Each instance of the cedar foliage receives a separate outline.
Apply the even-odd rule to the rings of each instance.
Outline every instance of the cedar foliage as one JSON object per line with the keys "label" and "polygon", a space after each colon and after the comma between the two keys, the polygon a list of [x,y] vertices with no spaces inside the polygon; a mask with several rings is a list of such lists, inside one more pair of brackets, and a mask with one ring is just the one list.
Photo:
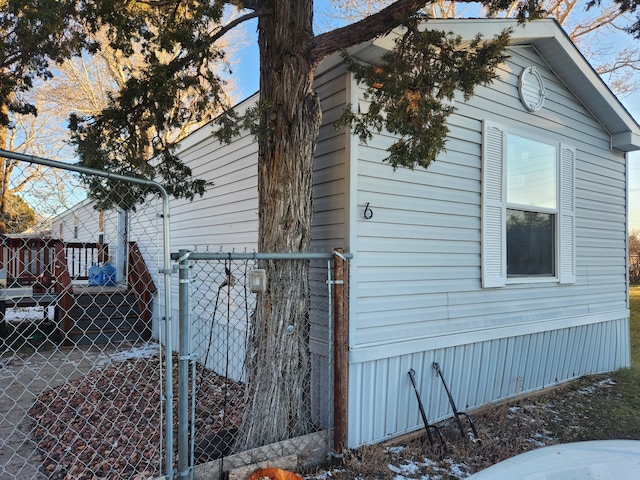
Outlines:
{"label": "cedar foliage", "polygon": [[504,52],[508,42],[510,31],[504,31],[494,39],[484,40],[478,35],[467,45],[463,45],[460,37],[445,31],[428,29],[428,17],[419,13],[403,22],[404,32],[395,42],[394,49],[384,54],[380,65],[365,65],[344,52],[343,56],[358,82],[364,83],[367,87],[364,97],[371,102],[368,111],[363,114],[354,109],[352,105],[348,104],[336,126],[352,126],[355,134],[365,143],[373,137],[373,132],[385,130],[399,137],[389,149],[388,163],[395,169],[399,167],[414,168],[418,166],[426,168],[444,148],[449,130],[446,124],[447,119],[455,110],[452,101],[457,92],[461,92],[465,101],[469,100],[477,85],[486,85],[496,78],[495,70],[506,58]]}

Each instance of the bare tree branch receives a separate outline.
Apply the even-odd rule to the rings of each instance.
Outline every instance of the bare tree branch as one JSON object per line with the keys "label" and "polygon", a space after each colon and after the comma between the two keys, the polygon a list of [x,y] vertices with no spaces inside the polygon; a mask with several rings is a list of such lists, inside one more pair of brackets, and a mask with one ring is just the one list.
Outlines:
{"label": "bare tree branch", "polygon": [[268,14],[264,11],[254,11],[254,12],[240,16],[221,28],[216,34],[212,36],[212,40],[215,41],[219,40],[219,39],[235,27],[246,21]]}
{"label": "bare tree branch", "polygon": [[377,13],[371,15],[353,24],[316,36],[313,41],[310,56],[312,63],[318,63],[327,56],[337,51],[381,35],[398,26],[407,15],[424,7],[429,2],[414,0],[399,0]]}

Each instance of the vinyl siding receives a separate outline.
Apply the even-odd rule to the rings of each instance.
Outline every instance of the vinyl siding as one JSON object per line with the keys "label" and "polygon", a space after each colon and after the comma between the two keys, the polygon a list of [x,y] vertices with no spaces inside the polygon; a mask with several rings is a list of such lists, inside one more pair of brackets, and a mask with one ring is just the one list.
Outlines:
{"label": "vinyl siding", "polygon": [[[430,364],[439,361],[459,409],[471,408],[525,392],[533,391],[589,373],[609,371],[629,365],[628,318],[626,291],[626,170],[624,154],[610,150],[610,135],[558,79],[533,48],[517,47],[509,52],[511,56],[491,86],[478,88],[470,102],[458,101],[450,123],[450,134],[446,149],[427,170],[392,169],[382,161],[393,139],[381,133],[366,145],[357,146],[357,190],[353,206],[358,212],[353,253],[350,306],[350,446],[379,441],[423,426],[406,372],[415,368],[430,422],[451,415],[447,398]],[[482,123],[485,119],[526,134],[575,147],[575,255],[576,283],[562,286],[557,281],[529,283],[508,282],[503,288],[481,288],[481,167]],[[517,87],[519,72],[531,64],[543,75],[547,98],[541,110],[530,113],[520,103]],[[366,204],[374,213],[369,221],[362,216]]]}
{"label": "vinyl siding", "polygon": [[438,361],[458,409],[468,411],[473,419],[473,408],[502,399],[531,392],[584,375],[605,372],[628,365],[628,317],[620,319],[529,334],[515,335],[470,343],[436,346],[412,353],[352,364],[350,370],[350,415],[349,444],[353,446],[387,440],[395,436],[424,428],[413,389],[408,378],[409,369],[415,369],[416,381],[428,420],[432,423],[451,417],[452,413],[444,387],[431,365]]}
{"label": "vinyl siding", "polygon": [[[202,197],[196,196],[192,201],[172,198],[170,202],[170,247],[173,254],[182,249],[201,252],[238,251],[256,251],[258,234],[257,147],[252,135],[245,133],[229,144],[222,144],[213,137],[213,125],[206,125],[182,140],[176,153],[191,170],[194,178],[201,178],[213,183]],[[137,242],[158,289],[154,307],[154,337],[165,339],[164,303],[165,293],[164,276],[159,273],[163,268],[162,245],[162,205],[159,199],[151,198],[136,210],[130,223],[130,238]],[[203,324],[209,325],[211,318],[210,296],[215,296],[215,287],[224,275],[222,264],[217,262],[203,263],[194,269],[192,310],[194,341],[199,341]],[[217,321],[214,336],[228,336],[230,342],[242,345],[247,332],[243,322],[221,316]],[[178,293],[178,274],[171,275],[171,317],[174,348],[177,349],[179,310]],[[217,369],[224,364],[225,357],[211,350],[207,364],[211,368]],[[242,360],[228,365],[230,377],[240,379],[242,375]],[[248,99],[240,105],[239,110],[256,100]],[[234,299],[232,303],[244,303],[242,299]],[[254,300],[252,295],[247,301],[251,305]],[[205,352],[199,351],[198,355],[204,358]],[[240,312],[236,314],[240,319],[244,315]]]}
{"label": "vinyl siding", "polygon": [[325,71],[315,78],[316,91],[321,98],[323,115],[322,124],[317,146],[314,167],[314,196],[313,200],[314,214],[312,229],[312,251],[330,251],[338,247],[346,247],[345,229],[347,200],[348,196],[345,170],[346,160],[346,146],[347,136],[343,130],[337,130],[333,124],[341,116],[347,97],[347,79],[343,64]]}
{"label": "vinyl siding", "polygon": [[[357,206],[361,210],[367,202],[375,215],[369,221],[358,215],[355,277],[357,284],[352,303],[352,347],[356,349],[370,345],[388,344],[394,351],[403,352],[403,339],[462,331],[470,326],[492,328],[531,320],[540,321],[607,311],[626,310],[625,289],[625,156],[608,150],[609,136],[553,74],[534,50],[520,47],[511,51],[509,63],[500,70],[500,78],[489,87],[480,88],[469,103],[456,103],[459,111],[453,116],[446,151],[426,170],[393,169],[381,162],[392,139],[381,135],[358,150],[358,177]],[[484,118],[532,135],[570,144],[577,149],[576,174],[576,247],[577,281],[575,285],[559,285],[555,282],[528,284],[510,284],[500,289],[480,289],[480,178],[481,122]],[[547,99],[541,112],[529,113],[520,104],[517,92],[517,76],[524,67],[532,64],[544,75],[547,91]]]}
{"label": "vinyl siding", "polygon": [[[257,160],[257,145],[252,135],[246,133],[228,145],[221,144],[212,136],[213,126],[207,125],[182,141],[178,153],[180,159],[192,169],[194,177],[206,179],[214,183],[203,196],[192,200],[171,200],[171,238],[173,251],[183,248],[192,248],[196,245],[205,245],[216,250],[253,251],[257,249],[258,221]],[[344,213],[346,201],[344,174],[345,135],[334,128],[333,123],[341,113],[345,100],[346,81],[343,67],[328,71],[318,77],[316,84],[323,106],[323,124],[317,147],[317,155],[314,171],[314,200],[315,218],[313,226],[314,249],[333,248],[344,245]]]}
{"label": "vinyl siding", "polygon": [[257,249],[258,207],[257,182],[257,145],[253,140],[253,136],[247,133],[228,145],[221,144],[212,137],[212,126],[204,126],[200,135],[189,137],[183,141],[179,153],[180,159],[192,169],[194,177],[206,179],[213,182],[203,197],[191,202],[187,200],[172,200],[171,205],[171,222],[172,250],[176,251],[181,248],[193,249],[195,245],[205,245],[216,250],[231,249],[253,251]]}

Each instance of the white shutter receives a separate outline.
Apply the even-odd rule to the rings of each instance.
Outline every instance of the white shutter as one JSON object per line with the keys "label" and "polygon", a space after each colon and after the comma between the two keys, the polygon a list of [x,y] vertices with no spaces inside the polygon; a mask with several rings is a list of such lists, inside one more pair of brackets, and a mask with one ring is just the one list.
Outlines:
{"label": "white shutter", "polygon": [[481,254],[482,288],[503,287],[506,282],[506,205],[504,176],[505,134],[503,128],[486,120],[483,124],[482,167],[482,185]]}
{"label": "white shutter", "polygon": [[560,185],[559,224],[559,282],[563,284],[576,283],[575,251],[575,164],[576,150],[572,147],[561,143],[560,150]]}

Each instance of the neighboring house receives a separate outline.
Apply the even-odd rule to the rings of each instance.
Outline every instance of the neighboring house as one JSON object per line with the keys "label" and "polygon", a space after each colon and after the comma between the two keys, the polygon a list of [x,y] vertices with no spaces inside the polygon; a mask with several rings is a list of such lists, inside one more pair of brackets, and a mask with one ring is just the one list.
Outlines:
{"label": "neighboring house", "polygon": [[[121,210],[114,210],[102,212],[95,209],[91,200],[86,199],[52,219],[51,230],[51,237],[55,239],[61,239],[66,242],[73,243],[101,244],[105,246],[104,255],[90,256],[84,256],[79,249],[72,253],[78,257],[67,261],[79,267],[79,271],[85,275],[92,262],[101,263],[109,261],[117,268],[117,281],[123,281],[126,267],[126,231],[127,213]],[[107,258],[96,258],[103,256]]]}
{"label": "neighboring house", "polygon": [[[393,169],[382,161],[393,138],[378,134],[365,146],[347,131],[332,127],[347,102],[366,108],[361,89],[347,72],[338,55],[326,60],[317,71],[316,86],[323,103],[324,119],[316,154],[313,251],[329,251],[342,245],[351,254],[349,308],[349,447],[374,442],[421,428],[421,419],[407,373],[413,368],[431,421],[451,415],[446,394],[431,365],[438,361],[460,409],[469,409],[522,393],[538,390],[582,375],[615,370],[630,364],[627,250],[627,152],[640,148],[640,129],[553,19],[521,25],[506,19],[429,20],[428,27],[452,31],[470,40],[480,31],[487,38],[510,26],[514,29],[508,58],[492,85],[478,88],[469,102],[456,101],[457,112],[449,119],[450,136],[445,150],[428,170]],[[208,244],[211,251],[255,251],[257,244],[257,145],[249,134],[225,146],[215,141],[208,126],[184,139],[178,153],[198,177],[214,181],[215,185],[201,200],[172,202],[171,219],[172,250]],[[376,63],[392,40],[390,36],[361,44],[350,52],[362,60]],[[133,240],[139,227],[134,220],[130,227]]]}

